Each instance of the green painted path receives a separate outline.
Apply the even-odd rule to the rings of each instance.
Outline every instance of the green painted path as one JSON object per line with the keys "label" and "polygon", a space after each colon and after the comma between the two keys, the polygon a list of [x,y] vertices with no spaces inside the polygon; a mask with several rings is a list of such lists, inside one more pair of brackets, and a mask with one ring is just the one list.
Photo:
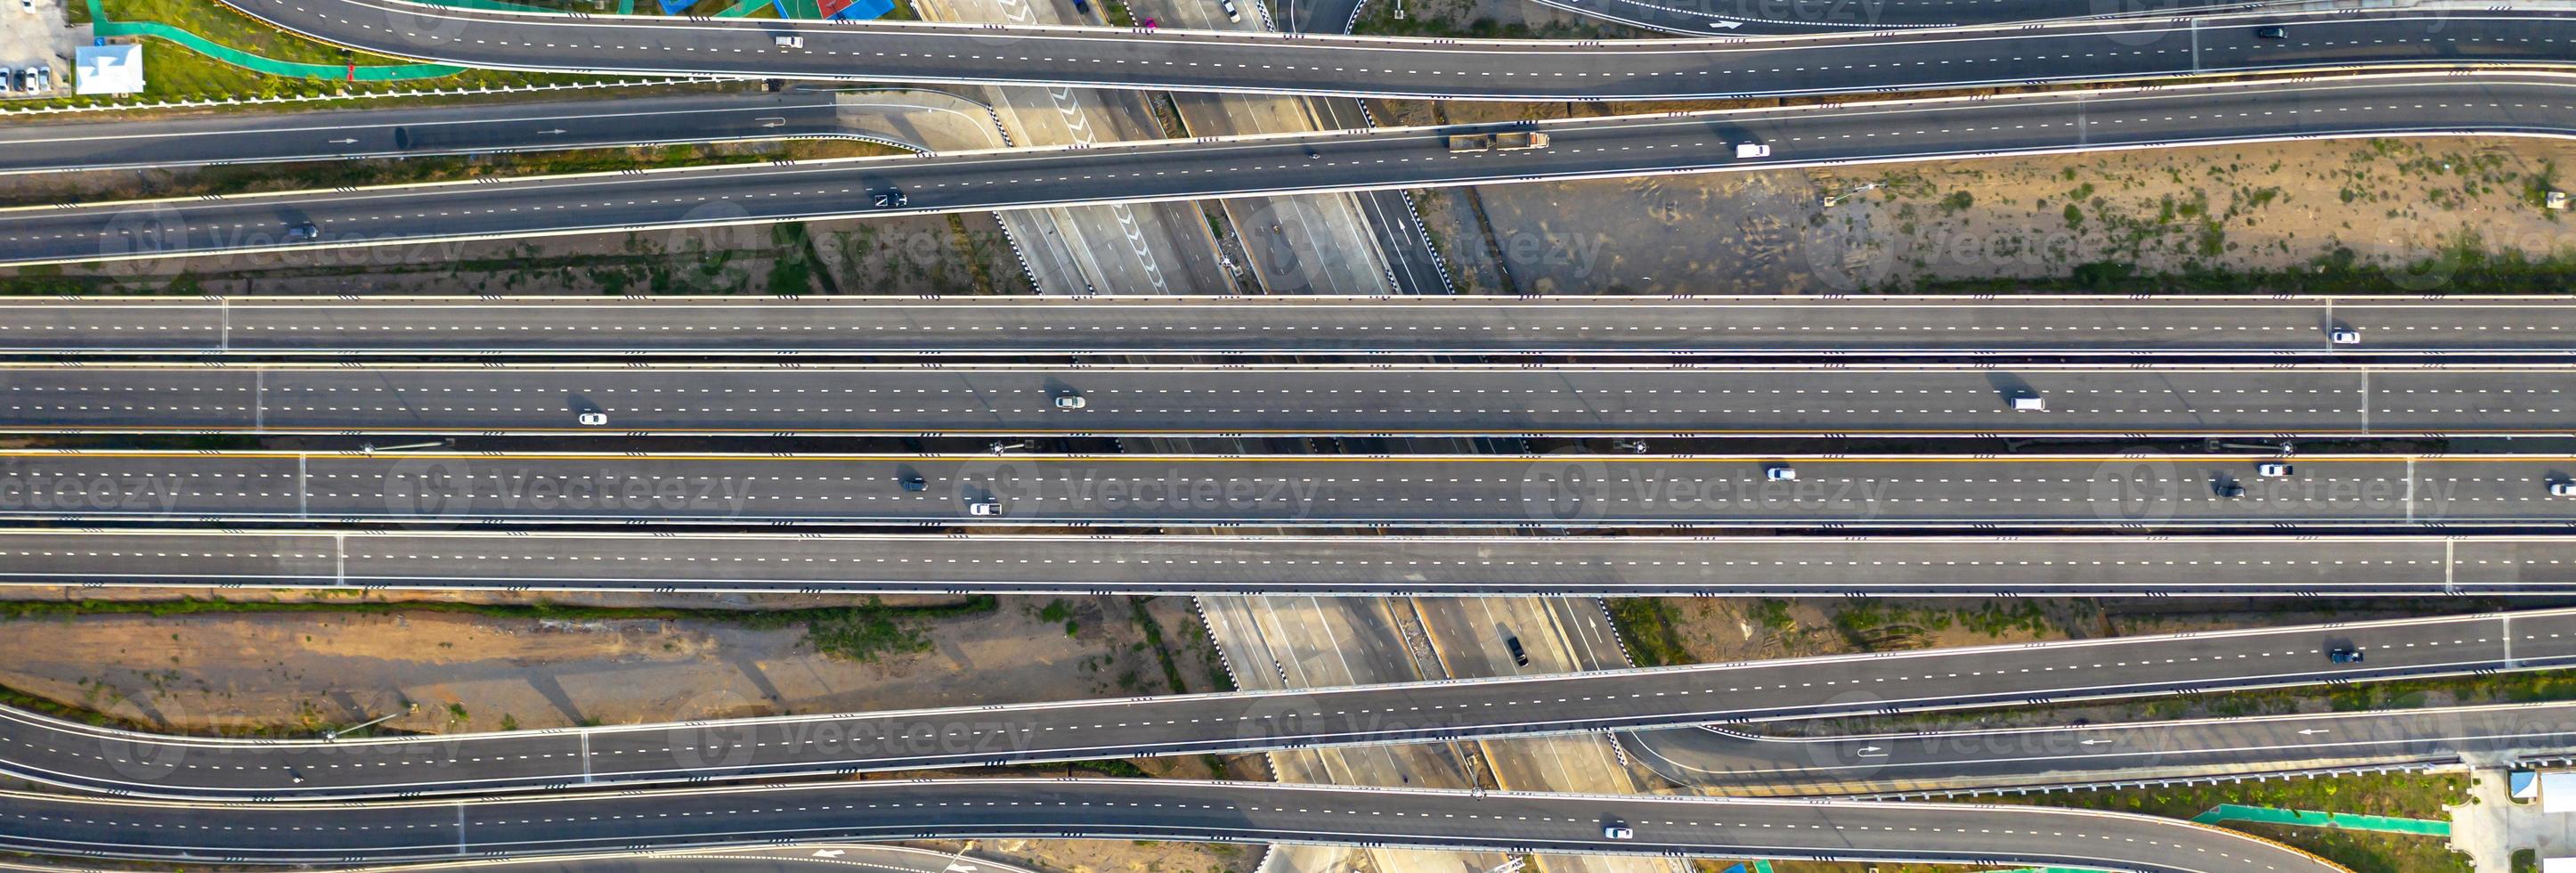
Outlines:
{"label": "green painted path", "polygon": [[223,63],[265,74],[289,77],[374,82],[432,79],[463,73],[464,68],[437,64],[416,64],[361,66],[304,63],[271,59],[219,44],[186,30],[155,22],[120,22],[111,20],[104,12],[101,0],[87,0],[95,36],[144,36],[165,40]]}
{"label": "green painted path", "polygon": [[2323,827],[2425,836],[2448,837],[2452,830],[2448,821],[2303,810],[2294,810],[2226,804],[2220,804],[2192,818],[2195,823],[2214,824],[2239,821],[2292,826]]}

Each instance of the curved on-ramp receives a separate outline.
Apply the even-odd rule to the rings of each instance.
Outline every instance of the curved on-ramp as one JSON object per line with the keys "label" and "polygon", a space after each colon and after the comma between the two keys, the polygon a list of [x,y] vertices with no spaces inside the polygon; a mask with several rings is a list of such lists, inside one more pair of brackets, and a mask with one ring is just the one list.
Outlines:
{"label": "curved on-ramp", "polygon": [[[47,784],[134,796],[255,800],[389,797],[881,771],[1563,733],[2040,703],[2576,666],[2576,609],[2570,609],[1531,676],[1328,688],[591,727],[476,734],[295,740],[165,736],[64,721],[0,707],[0,773]],[[2362,647],[2365,664],[2333,664],[2322,652],[2341,645]]]}
{"label": "curved on-ramp", "polygon": [[[37,854],[245,864],[371,863],[587,851],[842,840],[883,841],[934,838],[1093,838],[1219,842],[1279,842],[1534,853],[1626,854],[2056,866],[2157,873],[2345,873],[2331,862],[2249,835],[2172,820],[2086,810],[1966,805],[1544,794],[1181,781],[963,779],[644,791],[521,799],[253,806],[72,798],[0,792],[0,847]],[[1610,825],[1633,829],[1632,837],[1608,837]]]}
{"label": "curved on-ramp", "polygon": [[[2564,137],[2576,134],[2575,76],[2542,73],[2416,74],[2307,81],[2285,80],[1611,117],[1542,123],[1554,140],[1548,149],[1452,153],[1446,128],[1390,128],[1337,134],[1146,142],[1068,149],[1017,149],[660,171],[0,209],[0,262],[24,264],[167,259],[207,253],[388,245],[947,212],[1793,168],[2297,139],[2474,134]],[[1895,264],[1881,259],[1853,265],[1837,281],[1869,288]],[[1769,158],[1737,159],[1734,144],[1770,143]],[[320,228],[314,240],[285,240],[286,228],[303,221]],[[874,196],[894,189],[908,195],[904,207],[875,207]]]}

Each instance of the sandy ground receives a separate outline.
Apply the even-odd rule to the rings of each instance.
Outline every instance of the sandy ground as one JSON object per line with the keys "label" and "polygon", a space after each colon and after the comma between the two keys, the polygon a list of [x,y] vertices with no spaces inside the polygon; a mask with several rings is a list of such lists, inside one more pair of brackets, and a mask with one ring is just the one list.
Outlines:
{"label": "sandy ground", "polygon": [[[1036,869],[1083,873],[1251,873],[1261,862],[1266,846],[1140,841],[1069,840],[998,840],[974,842],[971,853],[1008,859]],[[960,843],[936,841],[911,844],[955,852]]]}
{"label": "sandy ground", "polygon": [[[992,614],[923,621],[932,650],[860,663],[821,655],[803,643],[803,628],[757,629],[723,620],[534,620],[420,612],[383,615],[219,613],[169,617],[94,615],[71,621],[37,619],[12,622],[0,662],[0,685],[75,705],[102,709],[192,731],[316,730],[420,704],[417,713],[392,723],[402,730],[445,732],[774,714],[1041,701],[1169,692],[1163,669],[1125,599],[1058,598],[1007,598]],[[1179,649],[1185,682],[1209,675],[1205,663],[1183,639],[1167,637]],[[1178,631],[1187,615],[1187,600],[1153,604],[1155,620]]]}
{"label": "sandy ground", "polygon": [[[2388,293],[2438,292],[2450,279],[2447,266],[2409,267],[2452,251],[2517,252],[2536,258],[2576,251],[2576,224],[2538,208],[2531,188],[2547,189],[2559,164],[2576,165],[2576,144],[2448,138],[2294,143],[1810,170],[1653,177],[1415,192],[1466,292],[1803,294],[1906,289],[1939,280],[2068,277],[2088,263],[2132,264],[2139,274],[2292,270],[2339,262],[2380,267],[2376,290]],[[1446,109],[1451,123],[1522,116],[1526,107],[1463,104]],[[1868,184],[1881,186],[1827,208],[1822,198]],[[1393,110],[1404,123],[1433,123],[1416,104]]]}

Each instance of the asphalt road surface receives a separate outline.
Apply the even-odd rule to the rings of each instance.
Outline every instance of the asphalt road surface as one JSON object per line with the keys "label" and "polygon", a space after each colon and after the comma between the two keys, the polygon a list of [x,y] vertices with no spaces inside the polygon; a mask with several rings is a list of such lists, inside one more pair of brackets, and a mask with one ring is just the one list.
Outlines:
{"label": "asphalt road surface", "polygon": [[[0,353],[464,356],[933,354],[1002,355],[1056,354],[1183,355],[1230,352],[1314,355],[1451,354],[1552,354],[1659,356],[1682,353],[1765,355],[2036,355],[2185,356],[2372,355],[2564,355],[2576,351],[2576,303],[2561,297],[2169,297],[2148,299],[2036,296],[1978,297],[1926,296],[1621,298],[1617,297],[992,297],[582,298],[0,298]],[[2361,343],[2337,347],[2330,330],[2358,331]]]}
{"label": "asphalt road surface", "polygon": [[[2576,610],[2554,610],[1698,665],[1312,689],[575,728],[443,736],[290,740],[207,739],[131,733],[0,707],[0,772],[50,784],[135,795],[229,799],[338,798],[551,789],[703,779],[824,774],[1423,741],[1997,706],[2560,667],[2576,663]],[[2359,648],[2364,663],[2336,663],[2325,654],[2336,646]]]}
{"label": "asphalt road surface", "polygon": [[365,158],[831,136],[844,134],[837,97],[828,91],[646,97],[574,103],[489,103],[453,106],[378,108],[299,113],[291,115],[235,114],[185,116],[144,121],[85,121],[45,124],[19,122],[0,129],[0,174],[217,164]]}
{"label": "asphalt road surface", "polygon": [[2301,714],[2177,721],[2091,724],[2054,727],[1871,733],[1826,737],[1771,736],[1717,727],[1645,731],[1621,736],[1635,758],[1677,784],[1719,789],[1732,796],[1904,795],[1950,793],[1981,788],[2077,786],[2218,777],[2563,758],[2576,753],[2576,704],[2540,704]]}
{"label": "asphalt road surface", "polygon": [[[1243,196],[1778,168],[1833,163],[2131,147],[2262,138],[2483,132],[2564,135],[2576,129],[2568,82],[2542,73],[2250,83],[1913,103],[1789,107],[1703,115],[1630,117],[1547,123],[1554,144],[1542,149],[1451,152],[1446,129],[1382,129],[1346,134],[830,161],[584,177],[540,177],[383,190],[263,194],[136,203],[0,209],[0,263],[42,263],[163,259],[186,254],[235,253],[227,267],[265,264],[249,252],[294,248],[414,245],[407,258],[440,257],[457,240],[742,223]],[[1852,291],[1875,286],[1895,269],[1892,256],[1854,259],[1821,280]],[[2438,261],[2431,268],[2389,270],[2391,291],[2424,291],[2447,280]],[[1773,146],[1770,158],[1737,159],[1733,146],[1753,141]],[[288,240],[289,229],[304,222],[318,228],[313,240]],[[873,204],[893,191],[908,198],[903,206]],[[2517,43],[2543,44],[2545,37],[2515,33]],[[2447,34],[2469,30],[2455,19]]]}
{"label": "asphalt road surface", "polygon": [[2249,536],[1875,537],[1416,537],[800,534],[437,532],[0,528],[0,584],[30,586],[248,587],[329,586],[420,589],[680,592],[1138,594],[1765,596],[1881,595],[2038,596],[2568,595],[2576,592],[2576,540],[2551,537],[2346,536],[2333,538]]}
{"label": "asphalt road surface", "polygon": [[2231,0],[2174,0],[2145,8],[2109,3],[2070,4],[2051,0],[1763,0],[1537,0],[1546,5],[1628,25],[1687,35],[1744,35],[1919,28],[2040,21],[2088,17],[2171,15],[2188,12],[2214,12],[2262,5]]}
{"label": "asphalt road surface", "polygon": [[[2204,367],[1775,366],[1771,367],[1372,365],[818,367],[814,366],[628,367],[338,366],[0,366],[0,432],[47,433],[826,435],[1445,436],[1598,435],[1775,437],[1780,436],[2351,436],[2576,435],[2576,371],[2565,367],[2276,366]],[[2046,408],[2017,411],[2016,403],[2034,400]]]}
{"label": "asphalt road surface", "polygon": [[2386,527],[2565,527],[2576,522],[2576,499],[2550,496],[2549,485],[2569,480],[2576,458],[2555,455],[2403,456],[2301,456],[2289,477],[2258,478],[2259,455],[1757,457],[1729,456],[1266,456],[778,455],[194,452],[18,450],[0,453],[0,518],[161,523],[240,521],[446,525],[473,522],[559,523],[1137,525],[1896,528]]}
{"label": "asphalt road surface", "polygon": [[[1754,96],[1921,89],[2437,63],[2564,63],[2576,18],[2516,11],[2335,12],[2069,22],[1991,29],[1859,33],[1754,40],[1578,41],[1415,39],[1331,35],[872,22],[808,22],[572,16],[472,10],[388,0],[227,0],[227,5],[286,30],[363,50],[483,68],[626,74],[696,74],[917,83],[948,82],[1463,99],[1635,99]],[[2286,26],[2285,39],[2258,39],[2261,26]],[[801,49],[775,45],[780,36],[802,37]]]}
{"label": "asphalt road surface", "polygon": [[[2173,820],[2080,810],[1935,804],[1448,792],[1397,789],[1151,780],[931,780],[732,789],[696,789],[548,798],[313,807],[204,806],[0,793],[0,846],[42,854],[83,854],[198,862],[299,863],[444,859],[532,853],[831,840],[1010,837],[1309,843],[1547,853],[1608,853],[2070,866],[2155,873],[2343,873],[2339,866],[2258,838]],[[1634,829],[1631,839],[1606,838],[1609,823]]]}
{"label": "asphalt road surface", "polygon": [[[664,851],[625,851],[427,864],[320,869],[315,873],[851,873],[852,869],[893,873],[1034,873],[1024,868],[983,857],[900,846],[847,843],[808,843],[784,846],[744,846],[731,848]],[[79,867],[0,861],[0,873],[104,873],[115,868]]]}

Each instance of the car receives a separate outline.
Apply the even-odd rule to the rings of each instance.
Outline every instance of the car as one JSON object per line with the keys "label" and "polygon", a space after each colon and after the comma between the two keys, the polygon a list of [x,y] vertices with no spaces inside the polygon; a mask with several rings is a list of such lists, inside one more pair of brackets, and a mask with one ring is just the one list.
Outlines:
{"label": "car", "polygon": [[22,11],[32,13],[36,10],[34,0],[21,0]]}
{"label": "car", "polygon": [[1795,481],[1799,476],[1795,468],[1787,465],[1772,465],[1766,469],[1766,478],[1770,481]]}
{"label": "car", "polygon": [[303,784],[306,780],[305,775],[298,769],[291,767],[287,769],[287,774],[292,784]]}
{"label": "car", "polygon": [[2263,26],[2255,29],[2254,34],[2256,38],[2264,40],[2281,40],[2286,39],[2286,28],[2282,26]]}
{"label": "car", "polygon": [[1073,8],[1077,15],[1087,14],[1090,10],[1088,0],[1071,0]]}
{"label": "car", "polygon": [[2266,478],[2284,478],[2293,475],[2294,467],[2288,463],[2274,462],[2258,464],[2257,471],[2260,476]]}
{"label": "car", "polygon": [[605,426],[608,422],[608,416],[602,411],[593,410],[579,413],[577,417],[578,423],[585,426]]}
{"label": "car", "polygon": [[1219,5],[1230,21],[1237,22],[1241,21],[1240,10],[1234,0],[1219,0]]}
{"label": "car", "polygon": [[918,475],[904,475],[899,478],[900,487],[906,492],[926,492],[926,480]]}
{"label": "car", "polygon": [[1507,634],[1502,638],[1506,648],[1516,665],[1525,667],[1530,665],[1530,660],[1525,648],[1519,639],[1514,635]]}
{"label": "car", "polygon": [[30,65],[22,70],[20,76],[22,89],[29,94],[42,93],[45,89],[43,79],[40,75],[40,68]]}
{"label": "car", "polygon": [[1054,397],[1053,402],[1054,408],[1068,410],[1079,410],[1087,407],[1087,399],[1078,393],[1067,392]]}
{"label": "car", "polygon": [[2564,497],[2576,497],[2576,480],[2561,480],[2550,483],[2548,487],[2548,492],[2551,496]]}
{"label": "car", "polygon": [[317,239],[319,235],[318,225],[309,222],[299,222],[288,227],[285,237],[287,242],[307,241]]}
{"label": "car", "polygon": [[2361,340],[2360,334],[2356,329],[2346,328],[2336,328],[2329,332],[2330,343],[2341,345],[2359,344]]}
{"label": "car", "polygon": [[2330,647],[2326,653],[2331,663],[2340,664],[2354,664],[2363,663],[2365,659],[2364,651],[2349,645]]}
{"label": "car", "polygon": [[2011,406],[2016,411],[2046,411],[2046,399],[2035,394],[2026,391],[2017,394],[2011,398]]}
{"label": "car", "polygon": [[1626,840],[1633,839],[1634,835],[1633,829],[1625,826],[1613,824],[1603,826],[1603,838],[1611,840]]}
{"label": "car", "polygon": [[36,90],[40,92],[49,91],[54,87],[51,74],[51,67],[36,67]]}
{"label": "car", "polygon": [[1320,159],[1321,156],[1319,150],[1311,146],[1307,146],[1304,151],[1307,158],[1311,160],[1316,159]]}
{"label": "car", "polygon": [[2221,481],[2213,485],[2213,493],[2217,496],[2223,498],[2242,498],[2246,491],[2242,485],[2233,481]]}
{"label": "car", "polygon": [[780,35],[775,37],[774,43],[777,47],[799,49],[804,48],[804,38],[800,35]]}
{"label": "car", "polygon": [[1736,158],[1741,159],[1763,158],[1771,156],[1772,150],[1768,144],[1754,143],[1741,143],[1734,146]]}
{"label": "car", "polygon": [[1001,506],[997,501],[984,500],[968,503],[968,511],[971,516],[982,517],[995,517],[1001,514]]}
{"label": "car", "polygon": [[908,196],[899,189],[890,189],[873,195],[873,203],[879,207],[900,207],[908,205]]}

